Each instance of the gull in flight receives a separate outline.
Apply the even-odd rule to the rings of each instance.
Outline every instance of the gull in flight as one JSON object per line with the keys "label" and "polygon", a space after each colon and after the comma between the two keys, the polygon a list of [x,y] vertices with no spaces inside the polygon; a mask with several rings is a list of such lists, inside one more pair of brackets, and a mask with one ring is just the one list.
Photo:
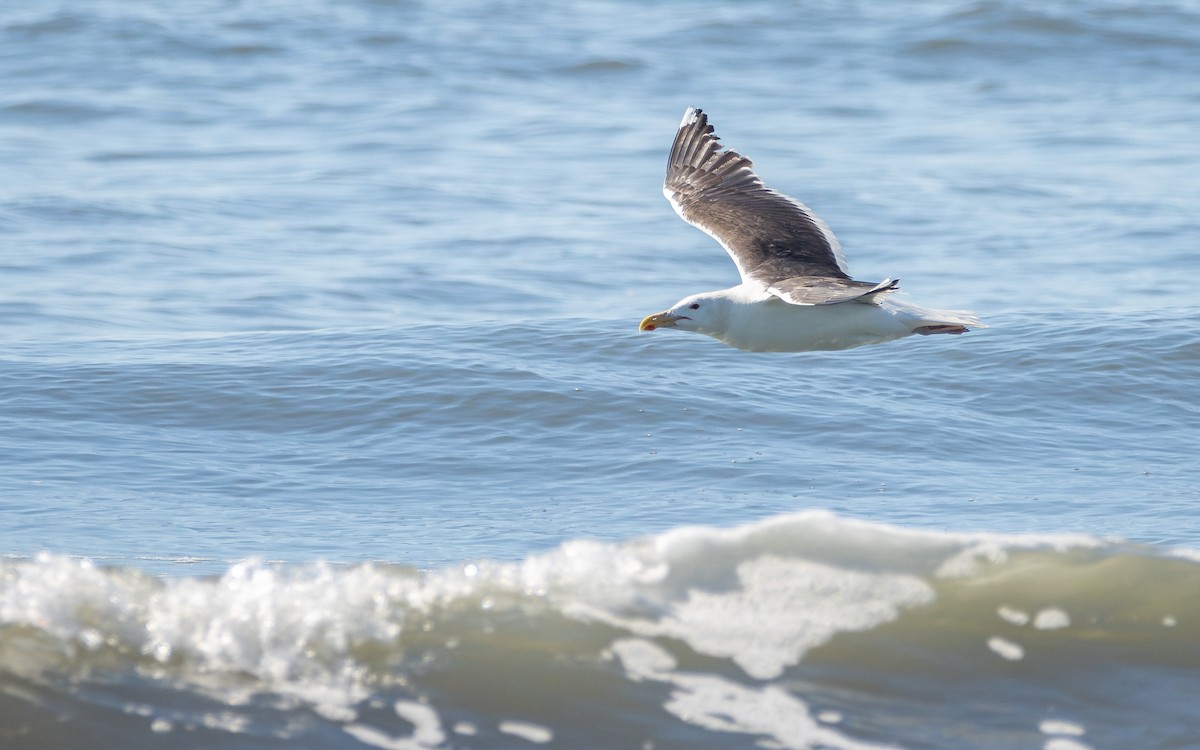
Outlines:
{"label": "gull in flight", "polygon": [[689,108],[685,113],[671,148],[663,192],[681,218],[712,236],[730,255],[741,277],[741,283],[727,289],[690,295],[665,311],[648,316],[639,324],[642,331],[673,328],[705,334],[731,346],[750,351],[784,351],[838,350],[889,341],[914,334],[962,334],[981,323],[971,312],[926,309],[894,298],[891,293],[898,288],[898,279],[869,282],[855,280],[847,273],[841,246],[827,225],[808,206],[765,186],[752,169],[752,161],[733,150],[724,149],[702,109]]}

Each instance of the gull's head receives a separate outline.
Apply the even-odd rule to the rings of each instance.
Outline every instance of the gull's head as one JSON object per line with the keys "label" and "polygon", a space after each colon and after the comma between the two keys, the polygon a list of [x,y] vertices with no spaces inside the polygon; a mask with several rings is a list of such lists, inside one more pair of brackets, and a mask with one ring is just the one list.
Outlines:
{"label": "gull's head", "polygon": [[665,311],[651,315],[643,319],[639,327],[640,331],[652,331],[658,328],[675,328],[703,333],[711,335],[722,330],[728,304],[728,300],[721,296],[709,293],[689,296]]}

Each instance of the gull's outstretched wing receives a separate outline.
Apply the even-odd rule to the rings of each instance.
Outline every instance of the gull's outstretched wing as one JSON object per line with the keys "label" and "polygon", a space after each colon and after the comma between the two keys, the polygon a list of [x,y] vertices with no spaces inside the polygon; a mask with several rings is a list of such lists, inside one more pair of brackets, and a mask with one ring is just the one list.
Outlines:
{"label": "gull's outstretched wing", "polygon": [[680,123],[670,154],[663,192],[681,218],[712,236],[725,248],[737,267],[743,283],[758,283],[770,292],[795,305],[832,304],[870,297],[896,288],[892,279],[877,284],[852,280],[846,272],[841,247],[829,227],[805,205],[765,186],[752,169],[752,161],[733,150],[724,150],[702,110],[689,107]]}

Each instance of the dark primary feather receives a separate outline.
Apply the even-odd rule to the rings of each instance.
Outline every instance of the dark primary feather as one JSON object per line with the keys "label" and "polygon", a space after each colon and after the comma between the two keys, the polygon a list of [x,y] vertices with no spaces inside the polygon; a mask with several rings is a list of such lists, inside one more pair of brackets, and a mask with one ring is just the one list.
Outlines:
{"label": "dark primary feather", "polygon": [[724,150],[704,111],[690,108],[677,134],[670,153],[664,191],[682,217],[715,237],[731,255],[744,281],[758,281],[773,293],[794,304],[833,304],[857,299],[868,300],[871,296],[896,287],[891,280],[882,284],[853,281],[841,266],[832,236],[827,236],[817,218],[803,205],[765,186],[752,169],[752,161],[733,150]]}
{"label": "dark primary feather", "polygon": [[823,305],[854,301],[870,302],[876,295],[898,289],[899,279],[888,279],[877,284],[852,280],[847,278],[834,278],[825,276],[790,277],[770,285],[768,291],[788,302],[801,305]]}

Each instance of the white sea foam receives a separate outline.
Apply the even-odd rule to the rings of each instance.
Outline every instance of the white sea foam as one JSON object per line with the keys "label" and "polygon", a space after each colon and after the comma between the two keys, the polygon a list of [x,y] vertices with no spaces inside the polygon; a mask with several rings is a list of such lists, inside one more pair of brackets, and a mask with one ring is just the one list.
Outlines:
{"label": "white sea foam", "polygon": [[412,737],[400,737],[394,736],[376,727],[365,724],[348,724],[343,727],[343,731],[363,744],[382,750],[429,750],[437,746],[425,744]]}
{"label": "white sea foam", "polygon": [[999,637],[992,637],[987,640],[987,644],[988,648],[1006,660],[1013,661],[1021,660],[1024,656],[1024,650],[1021,645],[1011,640]]}
{"label": "white sea foam", "polygon": [[1047,608],[1038,612],[1033,621],[1033,627],[1040,630],[1054,630],[1064,628],[1069,626],[1071,622],[1069,615],[1063,610],[1058,608]]}
{"label": "white sea foam", "polygon": [[551,741],[555,734],[550,728],[532,722],[507,719],[498,723],[498,730],[503,733],[515,736],[536,744],[543,744]]}
{"label": "white sea foam", "polygon": [[1083,736],[1085,733],[1085,728],[1078,723],[1061,719],[1048,719],[1040,722],[1038,727],[1043,734],[1056,735]]}
{"label": "white sea foam", "polygon": [[445,734],[442,727],[440,718],[435,710],[427,705],[412,701],[397,701],[394,705],[394,709],[397,715],[414,725],[413,740],[419,744],[434,747],[442,744],[445,740]]}
{"label": "white sea foam", "polygon": [[472,723],[464,721],[460,721],[455,723],[452,729],[455,734],[466,736],[474,736],[478,734],[478,728]]}
{"label": "white sea foam", "polygon": [[864,573],[826,565],[766,555],[740,563],[737,568],[737,586],[730,591],[712,592],[693,590],[654,626],[641,626],[635,629],[684,640],[697,651],[714,656],[729,657],[755,679],[768,679],[779,676],[786,667],[797,664],[808,650],[827,642],[836,633],[865,630],[895,619],[902,609],[929,603],[935,598],[931,586],[914,576]]}
{"label": "white sea foam", "polygon": [[820,720],[811,716],[806,704],[786,691],[774,686],[749,687],[719,676],[677,671],[675,659],[661,647],[646,639],[630,638],[614,642],[610,647],[631,679],[663,682],[674,687],[671,697],[665,705],[666,710],[685,721],[714,731],[744,733],[768,736],[783,747],[800,750],[816,747],[835,748],[839,750],[877,750],[889,746],[857,741],[821,724]]}
{"label": "white sea foam", "polygon": [[1007,606],[1001,606],[997,612],[1000,617],[1013,625],[1022,626],[1026,625],[1029,621],[1029,616],[1026,612]]}
{"label": "white sea foam", "polygon": [[1073,738],[1059,737],[1047,739],[1043,746],[1043,750],[1093,750],[1092,746]]}
{"label": "white sea foam", "polygon": [[[152,693],[120,702],[156,733],[203,728],[239,735],[264,720],[254,713],[262,695],[341,727],[364,745],[406,749],[444,745],[448,735],[493,734],[503,722],[534,722],[560,739],[559,726],[541,720],[537,690],[530,690],[527,714],[455,705],[455,683],[469,696],[488,690],[477,679],[534,661],[547,669],[570,669],[584,696],[603,692],[592,669],[606,672],[595,633],[612,631],[607,651],[631,685],[667,687],[655,709],[695,728],[760,736],[782,747],[856,747],[854,733],[871,712],[857,715],[854,700],[838,694],[835,713],[809,711],[805,683],[810,658],[823,669],[875,675],[881,685],[927,679],[922,664],[946,663],[982,676],[1026,657],[1025,646],[999,627],[1027,627],[1025,638],[1077,639],[1069,624],[1095,611],[1112,612],[1125,629],[1145,612],[1165,612],[1147,620],[1164,652],[1147,661],[1145,669],[1180,653],[1176,640],[1191,638],[1196,604],[1177,590],[1192,587],[1200,574],[1178,558],[1074,539],[920,532],[804,512],[730,529],[690,527],[623,543],[578,540],[514,564],[483,560],[425,573],[390,566],[274,565],[248,560],[215,577],[159,578],[60,556],[0,561],[0,623],[0,646],[22,655],[3,666],[29,682],[64,673],[88,674],[96,663],[117,659],[155,686],[161,682],[205,696],[205,702],[187,715],[157,705]],[[1084,666],[1109,651],[1088,652],[1105,638],[1103,620],[1072,646]],[[1044,596],[1052,590],[1062,604],[1029,612],[1013,604]],[[428,694],[421,688],[425,673],[437,674],[440,688]],[[1108,587],[1115,570],[1139,585]],[[945,693],[936,700],[954,705],[957,696]],[[375,721],[390,705],[393,721]],[[1077,679],[1068,668],[1060,679]]]}

